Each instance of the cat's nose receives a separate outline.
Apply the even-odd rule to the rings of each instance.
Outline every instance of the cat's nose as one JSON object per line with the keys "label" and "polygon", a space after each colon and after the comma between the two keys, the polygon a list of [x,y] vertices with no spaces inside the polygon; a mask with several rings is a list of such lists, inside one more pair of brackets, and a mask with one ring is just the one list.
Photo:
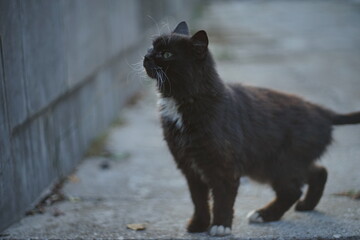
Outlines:
{"label": "cat's nose", "polygon": [[143,65],[145,68],[150,66],[151,61],[150,54],[147,54],[144,56]]}
{"label": "cat's nose", "polygon": [[144,58],[144,60],[150,60],[150,56],[153,50],[153,48],[149,48],[147,51],[147,53]]}
{"label": "cat's nose", "polygon": [[144,57],[144,61],[151,62],[153,61],[153,58],[151,53],[147,53]]}

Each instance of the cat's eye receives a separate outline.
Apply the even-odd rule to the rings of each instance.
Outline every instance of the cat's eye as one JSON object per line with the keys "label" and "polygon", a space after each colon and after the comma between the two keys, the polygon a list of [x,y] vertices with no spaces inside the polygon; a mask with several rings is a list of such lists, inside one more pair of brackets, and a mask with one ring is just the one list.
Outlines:
{"label": "cat's eye", "polygon": [[173,54],[169,52],[164,52],[163,54],[163,58],[166,59],[170,58]]}

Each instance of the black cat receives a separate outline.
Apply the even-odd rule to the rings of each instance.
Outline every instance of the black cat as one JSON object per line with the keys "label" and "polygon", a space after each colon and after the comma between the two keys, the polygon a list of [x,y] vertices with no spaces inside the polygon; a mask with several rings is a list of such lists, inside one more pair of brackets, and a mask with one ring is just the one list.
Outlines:
{"label": "black cat", "polygon": [[[224,84],[216,72],[213,59],[208,49],[208,38],[205,31],[199,31],[191,37],[186,22],[181,22],[172,33],[154,39],[153,45],[144,58],[144,66],[148,75],[156,80],[159,93],[159,105],[164,136],[170,150],[178,166],[186,177],[195,208],[193,216],[188,226],[188,232],[203,232],[209,228],[211,220],[209,205],[210,190],[213,198],[212,221],[209,233],[218,236],[230,234],[233,216],[233,207],[241,176],[248,176],[257,181],[270,184],[276,193],[276,198],[266,206],[250,213],[248,217],[251,222],[265,222],[279,220],[286,211],[297,201],[295,210],[306,211],[314,209],[322,195],[327,177],[326,169],[314,163],[322,155],[331,141],[332,125],[360,123],[360,112],[343,115],[306,101],[296,96],[267,89],[240,85],[240,84]],[[303,200],[298,201],[302,194],[301,188],[305,184],[310,185]]]}

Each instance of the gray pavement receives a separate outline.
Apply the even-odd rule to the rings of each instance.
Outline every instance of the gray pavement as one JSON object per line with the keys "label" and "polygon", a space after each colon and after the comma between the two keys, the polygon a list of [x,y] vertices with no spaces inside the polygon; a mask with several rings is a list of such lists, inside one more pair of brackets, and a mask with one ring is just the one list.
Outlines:
{"label": "gray pavement", "polygon": [[[341,112],[360,110],[360,3],[355,1],[241,1],[237,2],[217,2],[205,8],[201,18],[190,28],[194,31],[201,28],[207,30],[210,38],[210,46],[214,54],[220,75],[227,81],[268,87],[293,93]],[[156,92],[152,81],[144,79],[141,99],[137,104],[123,110],[120,117],[123,124],[111,128],[105,144],[112,157],[91,157],[86,159],[64,185],[65,200],[46,207],[44,213],[26,217],[3,232],[1,236],[7,238],[143,238],[208,239],[208,234],[188,234],[185,229],[187,221],[192,212],[192,205],[185,181],[176,167],[162,137],[156,105]],[[324,195],[315,212],[303,213],[288,211],[280,222],[261,224],[247,224],[246,213],[262,206],[272,199],[274,193],[267,187],[243,178],[236,202],[233,234],[228,239],[360,239],[360,201],[335,194],[346,192],[356,192],[360,190],[360,125],[354,126],[335,127],[334,142],[320,162],[328,168],[329,178]],[[126,225],[132,223],[145,224],[146,229],[142,231],[127,229]]]}

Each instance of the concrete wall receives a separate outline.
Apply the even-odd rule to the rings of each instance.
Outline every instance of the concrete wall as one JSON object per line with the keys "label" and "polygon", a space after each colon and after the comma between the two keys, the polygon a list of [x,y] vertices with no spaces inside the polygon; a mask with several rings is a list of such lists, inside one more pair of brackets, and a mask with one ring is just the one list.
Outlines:
{"label": "concrete wall", "polygon": [[104,1],[96,0],[62,0],[58,1],[40,0],[0,0],[0,231],[21,217],[25,211],[33,207],[43,192],[56,181],[70,173],[81,159],[92,138],[102,132],[117,115],[124,103],[139,87],[140,80],[131,77],[129,64],[138,62],[144,51],[144,46],[151,42],[144,32],[155,25],[154,21],[160,23],[165,16],[171,23],[188,18],[196,2],[189,0],[185,1],[109,0]]}

